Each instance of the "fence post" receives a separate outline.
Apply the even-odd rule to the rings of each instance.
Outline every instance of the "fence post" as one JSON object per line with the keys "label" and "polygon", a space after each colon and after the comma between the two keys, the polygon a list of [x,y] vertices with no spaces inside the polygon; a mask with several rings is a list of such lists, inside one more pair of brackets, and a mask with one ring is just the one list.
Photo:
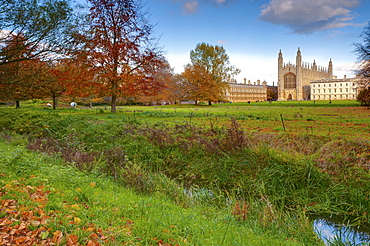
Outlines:
{"label": "fence post", "polygon": [[283,126],[284,131],[286,131],[283,119],[282,114],[280,114],[281,121]]}

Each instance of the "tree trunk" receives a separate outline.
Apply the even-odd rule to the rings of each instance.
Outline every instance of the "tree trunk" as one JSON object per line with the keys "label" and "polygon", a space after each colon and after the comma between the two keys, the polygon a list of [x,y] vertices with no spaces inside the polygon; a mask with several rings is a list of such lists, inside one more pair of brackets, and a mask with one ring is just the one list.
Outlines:
{"label": "tree trunk", "polygon": [[90,109],[92,109],[93,103],[93,101],[91,97],[90,98]]}
{"label": "tree trunk", "polygon": [[16,107],[15,106],[16,109],[20,108],[20,101],[18,100],[15,101]]}
{"label": "tree trunk", "polygon": [[53,104],[53,110],[55,110],[57,106],[57,99],[55,95],[52,96]]}
{"label": "tree trunk", "polygon": [[112,113],[116,113],[116,105],[117,97],[115,93],[112,94],[111,105],[111,111]]}
{"label": "tree trunk", "polygon": [[210,105],[211,107],[212,103],[211,101],[210,101],[208,101],[208,105]]}

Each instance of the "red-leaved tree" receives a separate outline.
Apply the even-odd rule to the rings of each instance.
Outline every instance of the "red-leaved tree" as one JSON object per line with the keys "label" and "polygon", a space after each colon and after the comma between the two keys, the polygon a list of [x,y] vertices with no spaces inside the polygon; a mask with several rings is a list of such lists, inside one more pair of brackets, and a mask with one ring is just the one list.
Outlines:
{"label": "red-leaved tree", "polygon": [[153,77],[155,73],[154,69],[162,66],[162,59],[161,50],[157,47],[154,39],[152,38],[153,26],[149,24],[145,13],[142,12],[143,6],[140,2],[132,0],[88,0],[91,5],[87,26],[85,30],[76,35],[76,44],[81,46],[76,56],[85,57],[96,77],[102,84],[104,92],[111,97],[111,111],[116,112],[117,97],[128,97],[140,95],[153,95],[162,88],[161,82]]}

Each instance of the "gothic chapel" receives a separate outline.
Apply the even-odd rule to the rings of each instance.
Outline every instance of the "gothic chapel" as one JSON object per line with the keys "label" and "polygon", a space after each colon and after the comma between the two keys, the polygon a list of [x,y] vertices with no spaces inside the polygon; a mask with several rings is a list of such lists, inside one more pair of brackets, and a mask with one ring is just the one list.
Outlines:
{"label": "gothic chapel", "polygon": [[302,58],[300,48],[298,48],[295,65],[290,63],[284,64],[283,61],[283,57],[281,49],[278,56],[278,101],[297,100],[311,100],[310,86],[310,82],[315,81],[321,79],[333,79],[333,67],[331,58],[329,62],[328,68],[317,66],[315,61],[311,64],[304,62],[302,62]]}

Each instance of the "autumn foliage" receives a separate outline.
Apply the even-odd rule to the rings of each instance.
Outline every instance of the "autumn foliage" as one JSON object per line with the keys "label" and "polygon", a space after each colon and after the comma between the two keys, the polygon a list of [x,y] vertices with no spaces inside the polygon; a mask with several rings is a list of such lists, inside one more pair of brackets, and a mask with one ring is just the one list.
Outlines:
{"label": "autumn foliage", "polygon": [[[46,210],[45,207],[48,206],[48,196],[57,191],[52,191],[48,189],[43,184],[36,187],[27,185],[25,179],[20,180],[15,180],[11,183],[6,184],[2,187],[0,192],[1,198],[1,210],[2,215],[0,219],[0,244],[5,246],[16,245],[30,246],[35,245],[66,245],[75,246],[79,245],[96,246],[104,244],[113,238],[105,236],[105,232],[95,227],[95,224],[83,224],[81,219],[73,215],[73,211],[82,209],[80,204],[64,204],[67,214],[61,211],[53,210]],[[65,224],[73,228],[81,228],[89,237],[82,239],[74,234],[63,231],[53,228],[57,224]],[[30,176],[30,179],[35,178],[35,176]],[[81,245],[81,240],[85,241]],[[130,232],[129,228],[126,232]],[[7,175],[3,173],[2,176]]]}
{"label": "autumn foliage", "polygon": [[141,95],[152,95],[162,88],[162,82],[155,79],[153,76],[158,68],[162,67],[162,57],[160,53],[160,49],[156,48],[151,36],[153,27],[146,18],[145,13],[142,13],[142,5],[136,1],[130,0],[89,0],[91,6],[89,16],[89,20],[86,24],[86,30],[75,35],[75,44],[80,44],[80,50],[74,54],[80,58],[86,58],[87,65],[93,70],[97,80],[101,83],[103,92],[107,95],[111,95],[111,111],[115,113],[117,97],[127,97]]}
{"label": "autumn foliage", "polygon": [[198,101],[218,101],[220,98],[219,94],[220,92],[220,87],[218,83],[213,79],[211,73],[203,66],[198,64],[192,65],[188,64],[185,68],[185,70],[182,75],[185,81],[184,82],[186,85],[186,90],[188,93],[188,99]]}
{"label": "autumn foliage", "polygon": [[38,59],[28,59],[28,56],[35,52],[35,47],[31,44],[25,41],[24,35],[20,34],[15,34],[9,36],[1,50],[1,54],[4,58],[3,63],[0,67],[0,99],[5,100],[15,100],[18,108],[20,101],[31,99],[40,96],[40,89],[43,85],[42,83],[38,78],[43,72],[43,62]]}
{"label": "autumn foliage", "polygon": [[[230,64],[228,55],[226,54],[226,50],[220,46],[215,46],[204,43],[200,43],[190,53],[191,64],[187,65],[183,74],[185,81],[195,87],[190,89],[192,95],[199,99],[193,99],[196,100],[201,100],[208,101],[210,106],[214,101],[223,101],[228,87],[228,82],[230,82],[234,76],[238,74],[240,70]],[[198,95],[193,95],[196,90]]]}

